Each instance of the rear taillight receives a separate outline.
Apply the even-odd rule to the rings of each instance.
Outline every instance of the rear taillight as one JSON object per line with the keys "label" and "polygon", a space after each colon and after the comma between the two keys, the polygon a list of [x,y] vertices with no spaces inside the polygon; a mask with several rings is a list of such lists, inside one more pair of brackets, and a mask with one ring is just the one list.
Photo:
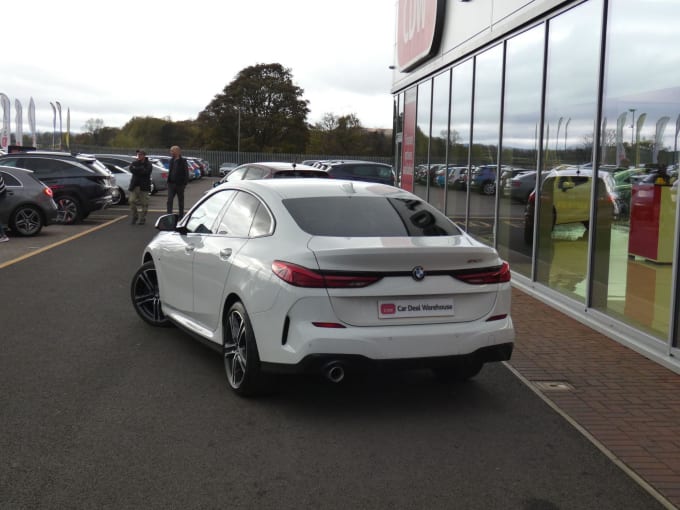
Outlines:
{"label": "rear taillight", "polygon": [[511,276],[508,262],[503,262],[503,264],[497,267],[468,272],[461,272],[452,274],[453,277],[464,282],[476,285],[510,282]]}
{"label": "rear taillight", "polygon": [[284,281],[294,286],[312,288],[356,288],[365,287],[374,283],[380,280],[381,276],[344,273],[322,273],[294,264],[277,260],[272,263],[272,272]]}
{"label": "rear taillight", "polygon": [[46,186],[43,190],[43,193],[50,198],[53,198],[53,192],[51,188],[47,187]]}

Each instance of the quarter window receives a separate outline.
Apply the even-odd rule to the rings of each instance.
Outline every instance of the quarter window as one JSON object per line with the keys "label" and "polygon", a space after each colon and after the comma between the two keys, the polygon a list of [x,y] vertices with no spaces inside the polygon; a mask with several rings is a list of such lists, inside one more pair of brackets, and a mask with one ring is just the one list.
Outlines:
{"label": "quarter window", "polygon": [[206,234],[211,234],[215,233],[213,226],[218,215],[228,201],[233,198],[234,192],[230,190],[225,190],[211,196],[207,199],[194,210],[186,224],[187,231],[191,233]]}
{"label": "quarter window", "polygon": [[[234,237],[248,237],[259,207],[261,202],[255,197],[245,192],[239,192],[223,214],[218,227],[218,233],[228,235]],[[262,227],[258,227],[257,230]]]}

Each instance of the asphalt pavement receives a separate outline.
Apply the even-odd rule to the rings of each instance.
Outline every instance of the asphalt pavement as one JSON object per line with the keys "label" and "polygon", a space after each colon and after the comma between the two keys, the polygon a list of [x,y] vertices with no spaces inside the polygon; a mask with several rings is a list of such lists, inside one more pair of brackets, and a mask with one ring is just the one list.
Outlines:
{"label": "asphalt pavement", "polygon": [[[0,508],[324,508],[411,509],[415,508],[632,509],[675,508],[680,501],[679,376],[583,326],[515,288],[513,292],[513,316],[517,332],[516,350],[510,363],[489,365],[468,385],[442,385],[425,373],[375,374],[334,385],[312,378],[283,378],[275,395],[259,400],[241,399],[228,390],[219,356],[175,328],[151,328],[137,317],[130,304],[129,283],[145,245],[155,234],[152,221],[165,211],[165,193],[152,197],[150,219],[145,226],[128,225],[128,208],[121,206],[94,214],[79,226],[48,226],[40,237],[24,239],[14,238],[0,246],[0,283],[4,298],[0,340]],[[193,203],[212,183],[208,179],[187,186],[187,204]]]}

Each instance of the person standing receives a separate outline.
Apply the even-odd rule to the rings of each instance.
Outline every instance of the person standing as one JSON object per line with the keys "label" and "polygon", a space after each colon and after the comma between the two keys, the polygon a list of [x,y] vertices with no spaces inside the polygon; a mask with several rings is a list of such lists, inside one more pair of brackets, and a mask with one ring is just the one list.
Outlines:
{"label": "person standing", "polygon": [[169,165],[168,182],[167,214],[172,214],[174,197],[177,196],[179,215],[180,219],[184,214],[184,189],[188,181],[188,165],[186,159],[181,156],[181,150],[179,146],[172,146],[170,151],[172,158]]}
{"label": "person standing", "polygon": [[149,199],[149,194],[151,190],[151,181],[152,167],[151,163],[143,150],[137,150],[137,159],[131,163],[129,169],[132,174],[129,187],[130,194],[129,199],[129,203],[132,215],[131,224],[135,224],[144,225],[148,209]]}
{"label": "person standing", "polygon": [[[1,173],[0,174],[0,200],[4,199],[4,195],[6,194],[6,186],[4,182],[4,180]],[[1,221],[0,224],[0,243],[9,241],[9,237],[6,235],[3,227]]]}

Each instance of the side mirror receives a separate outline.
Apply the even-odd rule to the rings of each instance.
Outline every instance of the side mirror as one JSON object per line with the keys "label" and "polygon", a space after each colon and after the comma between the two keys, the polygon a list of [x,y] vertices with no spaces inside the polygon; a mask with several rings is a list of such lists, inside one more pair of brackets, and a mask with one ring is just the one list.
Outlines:
{"label": "side mirror", "polygon": [[175,231],[180,217],[176,214],[165,214],[167,215],[160,216],[156,222],[155,227],[156,228],[161,231]]}

